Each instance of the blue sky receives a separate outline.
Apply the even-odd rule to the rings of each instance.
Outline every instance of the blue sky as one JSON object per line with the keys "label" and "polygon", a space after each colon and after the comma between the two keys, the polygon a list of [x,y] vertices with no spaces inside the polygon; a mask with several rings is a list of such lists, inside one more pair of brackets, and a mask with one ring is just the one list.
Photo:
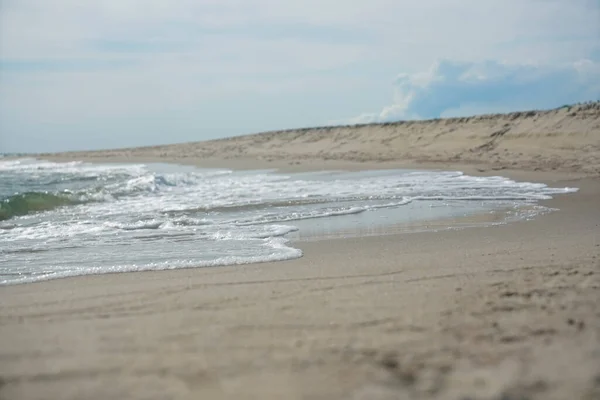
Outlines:
{"label": "blue sky", "polygon": [[29,152],[105,148],[201,140],[269,130],[320,125],[358,123],[455,116],[530,108],[550,108],[573,102],[600,99],[600,0],[249,0],[0,0],[0,152]]}

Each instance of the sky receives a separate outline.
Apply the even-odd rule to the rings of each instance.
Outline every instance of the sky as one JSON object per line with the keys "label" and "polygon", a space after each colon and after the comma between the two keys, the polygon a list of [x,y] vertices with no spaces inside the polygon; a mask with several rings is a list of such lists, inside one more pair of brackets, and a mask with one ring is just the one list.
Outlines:
{"label": "sky", "polygon": [[600,0],[153,0],[0,0],[0,152],[36,152],[112,148],[203,140],[278,129],[433,118],[556,107],[570,103],[600,99]]}

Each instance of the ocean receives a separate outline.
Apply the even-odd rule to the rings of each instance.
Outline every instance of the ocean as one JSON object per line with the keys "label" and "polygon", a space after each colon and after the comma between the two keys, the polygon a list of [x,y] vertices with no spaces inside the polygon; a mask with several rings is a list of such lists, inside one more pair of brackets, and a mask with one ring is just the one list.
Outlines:
{"label": "ocean", "polygon": [[[551,210],[538,203],[555,195],[574,192],[575,188],[553,188],[541,183],[519,182],[503,177],[474,177],[455,171],[381,170],[355,172],[331,171],[300,173],[281,173],[274,170],[237,171],[222,169],[206,169],[170,164],[96,164],[77,162],[59,163],[26,159],[0,161],[0,284],[25,283],[80,275],[196,267],[228,266],[299,258],[303,253],[292,242],[351,234],[376,234],[391,226],[417,226],[421,229],[451,229],[474,225],[491,225],[532,218]],[[491,214],[493,218],[473,218]]]}

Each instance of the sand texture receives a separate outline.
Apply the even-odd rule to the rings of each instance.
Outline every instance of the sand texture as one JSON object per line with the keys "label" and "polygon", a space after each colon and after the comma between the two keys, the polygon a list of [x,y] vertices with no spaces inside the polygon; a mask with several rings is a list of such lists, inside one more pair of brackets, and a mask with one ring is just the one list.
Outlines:
{"label": "sand texture", "polygon": [[212,141],[116,150],[54,154],[51,159],[105,159],[121,160],[128,159],[173,161],[189,163],[229,165],[221,160],[262,160],[267,163],[294,165],[310,164],[314,161],[380,162],[396,162],[481,164],[497,169],[507,168],[524,170],[573,172],[590,176],[600,176],[600,102],[576,105],[548,111],[532,111],[474,117],[353,126],[313,128],[264,133]]}

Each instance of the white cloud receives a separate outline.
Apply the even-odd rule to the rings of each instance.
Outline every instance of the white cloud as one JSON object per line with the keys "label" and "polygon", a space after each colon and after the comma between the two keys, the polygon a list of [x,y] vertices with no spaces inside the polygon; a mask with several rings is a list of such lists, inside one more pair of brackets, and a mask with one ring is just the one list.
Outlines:
{"label": "white cloud", "polygon": [[580,101],[600,100],[600,63],[589,60],[582,60],[571,64],[556,66],[529,64],[510,64],[491,61],[476,63],[441,60],[433,65],[429,70],[412,74],[400,74],[395,81],[393,103],[376,113],[367,113],[342,121],[332,122],[353,124],[394,121],[404,119],[435,118],[445,116],[469,115],[473,113],[502,112],[528,108],[549,108]]}

